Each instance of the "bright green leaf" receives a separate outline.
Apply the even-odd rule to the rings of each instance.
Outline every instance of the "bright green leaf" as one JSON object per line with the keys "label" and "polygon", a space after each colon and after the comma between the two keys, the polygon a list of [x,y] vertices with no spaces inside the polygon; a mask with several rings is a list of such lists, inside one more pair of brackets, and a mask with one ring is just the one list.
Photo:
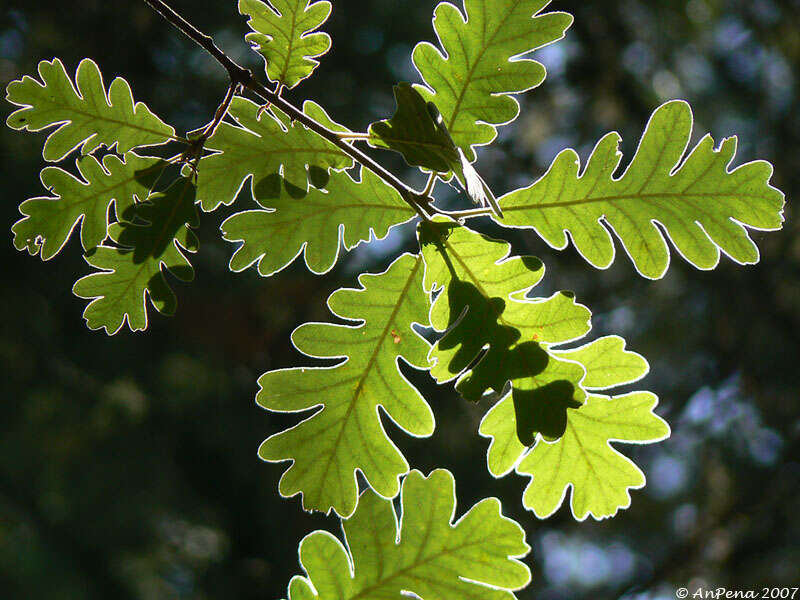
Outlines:
{"label": "bright green leaf", "polygon": [[79,158],[76,163],[82,179],[76,177],[59,167],[45,167],[40,174],[42,183],[54,196],[48,197],[39,197],[26,200],[20,206],[20,212],[25,216],[12,227],[15,247],[20,250],[26,248],[31,255],[41,254],[42,260],[48,260],[61,251],[76,224],[80,221],[80,237],[84,249],[89,250],[99,245],[107,236],[109,204],[114,201],[117,220],[127,220],[135,201],[145,201],[158,176],[165,169],[162,159],[141,157],[129,152],[122,159],[112,154],[106,155],[101,163],[92,155]]}
{"label": "bright green leaf", "polygon": [[361,495],[355,514],[343,524],[346,546],[327,532],[315,531],[300,543],[300,560],[307,577],[293,577],[289,587],[289,600],[396,600],[410,593],[426,600],[513,600],[513,591],[524,588],[530,581],[530,570],[519,559],[529,552],[523,529],[517,523],[502,515],[500,502],[495,498],[481,500],[454,524],[456,505],[454,478],[448,470],[436,470],[427,477],[414,470],[403,481],[401,501],[402,519],[398,517],[391,502],[383,499],[370,490]]}
{"label": "bright green leaf", "polygon": [[509,257],[509,243],[495,240],[461,227],[452,228],[452,224],[439,222],[420,226],[420,240],[425,261],[425,290],[432,294],[442,287],[430,311],[433,328],[447,333],[432,347],[431,356],[436,361],[430,373],[440,382],[459,377],[456,387],[465,398],[476,401],[489,389],[502,394],[507,383],[511,381],[517,414],[515,425],[519,439],[532,441],[535,432],[541,432],[549,438],[559,437],[566,427],[566,409],[580,405],[586,397],[580,383],[584,376],[583,367],[548,350],[549,346],[579,338],[588,333],[590,313],[584,306],[577,304],[570,293],[560,292],[548,298],[529,299],[525,296],[542,278],[545,266],[533,257]]}
{"label": "bright green leaf", "polygon": [[464,0],[463,12],[450,2],[441,2],[435,9],[433,25],[442,48],[426,42],[419,43],[413,51],[413,62],[429,88],[419,88],[427,100],[434,101],[444,118],[445,123],[457,146],[463,150],[470,161],[475,160],[472,146],[489,144],[496,135],[496,127],[514,120],[519,112],[519,104],[509,95],[526,91],[539,85],[545,77],[545,69],[540,63],[520,56],[561,39],[572,22],[571,15],[559,12],[540,14],[550,0]]}
{"label": "bright green leaf", "polygon": [[523,494],[523,504],[542,519],[556,511],[563,501],[569,486],[573,487],[570,505],[575,518],[582,521],[589,513],[596,519],[614,516],[619,509],[630,506],[629,490],[644,487],[646,477],[632,461],[610,446],[610,442],[651,443],[665,439],[670,433],[666,422],[652,412],[657,403],[657,398],[649,392],[634,392],[614,397],[592,396],[577,410],[569,410],[566,433],[555,443],[539,440],[533,450],[522,459],[517,468],[518,474],[531,476],[532,480]]}
{"label": "bright green leaf", "polygon": [[120,330],[126,321],[132,331],[147,329],[147,298],[161,314],[174,314],[177,298],[167,283],[162,266],[181,281],[190,281],[195,274],[184,252],[196,252],[199,241],[189,227],[199,224],[195,200],[195,189],[188,179],[180,179],[163,192],[152,194],[145,203],[136,206],[136,218],[145,222],[114,223],[108,230],[109,237],[118,247],[102,245],[87,254],[86,262],[101,271],[85,276],[76,282],[73,291],[79,297],[92,300],[83,312],[89,329],[105,329],[110,336]]}
{"label": "bright green leaf", "polygon": [[51,61],[40,61],[38,69],[42,81],[26,76],[9,84],[7,88],[7,101],[22,107],[8,117],[7,123],[12,129],[38,131],[54,126],[58,127],[48,135],[43,151],[44,160],[58,162],[78,146],[83,154],[88,154],[104,143],[109,149],[116,145],[116,151],[121,154],[140,146],[163,144],[174,135],[174,129],[164,123],[141,102],[134,103],[129,84],[124,79],[117,77],[111,83],[106,94],[101,73],[96,63],[88,58],[81,61],[76,72],[76,89],[58,58]]}
{"label": "bright green leaf", "polygon": [[272,192],[268,192],[266,180],[262,186],[259,202],[266,210],[250,210],[231,215],[221,226],[224,239],[234,242],[242,242],[230,261],[230,269],[237,272],[257,263],[260,275],[269,276],[289,265],[299,253],[303,252],[306,264],[311,271],[318,274],[326,273],[336,262],[341,241],[347,251],[361,243],[369,241],[371,232],[378,239],[385,237],[391,227],[411,220],[416,214],[397,191],[368,170],[362,169],[362,181],[355,181],[347,172],[334,172],[324,189],[309,188],[307,195],[300,199],[293,198],[285,190],[281,180],[277,175],[271,181]]}
{"label": "bright green leaf", "polygon": [[305,78],[309,77],[319,63],[314,59],[326,53],[330,49],[331,41],[327,33],[315,32],[327,19],[331,10],[330,2],[323,0],[314,2],[310,0],[270,0],[266,3],[256,0],[239,0],[239,12],[250,17],[248,24],[253,31],[244,36],[264,58],[269,79],[291,89]]}
{"label": "bright green leaf", "polygon": [[547,173],[529,187],[509,193],[501,199],[506,225],[534,229],[552,247],[562,249],[567,246],[569,233],[577,250],[594,266],[603,269],[613,262],[615,253],[611,230],[617,235],[640,273],[649,278],[661,278],[669,266],[669,250],[663,235],[668,236],[680,254],[698,269],[712,269],[719,263],[720,249],[741,264],[757,263],[759,254],[745,227],[761,230],[780,229],[782,221],[783,194],[768,184],[773,168],[765,161],[751,162],[730,170],[736,150],[736,138],[726,138],[717,150],[709,134],[684,158],[691,136],[693,119],[690,107],[684,101],[672,101],[661,106],[650,119],[635,156],[622,176],[615,179],[614,174],[620,164],[619,135],[611,132],[599,141],[581,174],[579,158],[574,150],[567,149],[557,156]]}
{"label": "bright green leaf", "polygon": [[294,427],[269,437],[259,448],[259,456],[268,461],[294,461],[281,478],[279,490],[286,498],[302,492],[303,508],[328,512],[331,508],[342,517],[353,513],[357,499],[356,468],[362,472],[372,489],[388,499],[398,493],[400,476],[408,471],[408,463],[383,430],[378,407],[404,430],[413,436],[429,436],[434,428],[434,417],[426,401],[405,379],[398,369],[398,357],[415,368],[427,368],[429,344],[412,329],[412,323],[427,323],[428,299],[422,289],[422,258],[406,254],[400,257],[383,274],[359,276],[362,289],[340,289],[329,297],[328,305],[333,313],[345,319],[363,321],[360,325],[348,326],[325,323],[308,323],[295,330],[291,340],[300,351],[312,357],[347,359],[333,367],[284,369],[264,374],[259,380],[258,404],[269,410],[283,412],[319,410]]}
{"label": "bright green leaf", "polygon": [[[523,504],[541,518],[551,515],[561,504],[570,485],[573,489],[571,503],[575,518],[583,519],[590,513],[597,519],[613,516],[621,508],[627,508],[630,503],[629,489],[642,487],[646,479],[633,463],[610,446],[609,441],[624,441],[632,443],[651,443],[669,436],[669,428],[663,420],[652,413],[658,399],[650,392],[634,392],[623,396],[612,397],[593,395],[579,408],[567,410],[567,421],[564,434],[555,443],[539,438],[532,450],[519,442],[515,429],[515,406],[511,396],[501,399],[484,417],[479,430],[482,436],[491,438],[487,459],[490,472],[497,477],[504,476],[516,466],[517,474],[534,476],[523,497]],[[552,350],[559,357],[579,362],[587,370],[582,385],[587,388],[604,390],[633,382],[645,375],[649,366],[641,356],[625,349],[624,341],[616,336],[607,336],[572,350]]]}
{"label": "bright green leaf", "polygon": [[[200,160],[198,165],[197,194],[204,211],[213,211],[221,204],[231,204],[246,181],[250,178],[253,197],[259,199],[263,193],[260,187],[265,186],[269,190],[276,174],[281,174],[291,195],[301,197],[307,192],[309,179],[315,170],[342,169],[352,166],[352,160],[334,145],[299,123],[289,123],[287,119],[280,120],[251,101],[238,96],[233,98],[228,114],[237,122],[238,127],[224,121],[206,144],[206,148],[217,152]],[[322,108],[307,100],[303,108],[305,113],[332,130],[343,131],[342,127],[332,122]]]}

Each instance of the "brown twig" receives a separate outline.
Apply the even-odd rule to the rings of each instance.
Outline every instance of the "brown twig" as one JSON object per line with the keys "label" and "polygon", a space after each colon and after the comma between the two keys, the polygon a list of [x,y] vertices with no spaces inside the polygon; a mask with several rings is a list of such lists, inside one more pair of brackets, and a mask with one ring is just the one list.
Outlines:
{"label": "brown twig", "polygon": [[340,138],[340,134],[330,130],[308,116],[277,93],[267,88],[256,80],[251,71],[239,65],[218,48],[211,37],[201,32],[162,0],[144,0],[149,6],[180,31],[205,50],[227,70],[232,85],[238,84],[246,88],[267,102],[275,105],[292,119],[298,121],[337,147],[397,190],[405,201],[426,221],[429,217],[417,199],[419,195],[395,176],[360,150]]}

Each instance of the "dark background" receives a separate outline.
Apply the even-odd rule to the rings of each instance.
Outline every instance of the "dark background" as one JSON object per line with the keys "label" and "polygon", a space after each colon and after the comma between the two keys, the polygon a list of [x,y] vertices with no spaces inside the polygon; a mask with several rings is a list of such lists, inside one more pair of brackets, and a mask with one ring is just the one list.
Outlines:
{"label": "dark background", "polygon": [[[672,598],[680,585],[742,589],[800,585],[800,520],[796,506],[800,494],[798,349],[800,344],[800,243],[791,210],[800,171],[800,121],[797,98],[800,51],[800,3],[796,0],[553,2],[577,17],[565,40],[535,54],[550,70],[544,85],[522,97],[522,115],[477,163],[498,194],[537,178],[561,148],[573,145],[584,159],[599,136],[614,128],[623,134],[627,162],[652,109],[673,96],[690,100],[696,115],[696,134],[740,135],[739,163],[763,157],[775,164],[774,184],[787,194],[786,227],[779,233],[754,233],[763,257],[758,266],[742,267],[725,258],[714,272],[699,272],[676,257],[666,277],[655,283],[640,278],[624,256],[608,271],[593,270],[571,249],[555,253],[531,233],[512,236],[517,251],[538,254],[549,267],[542,293],[571,288],[594,312],[595,334],[618,333],[651,362],[651,373],[642,385],[662,398],[658,412],[670,421],[674,436],[656,446],[617,446],[639,463],[649,478],[646,489],[632,492],[632,507],[611,520],[576,523],[565,506],[545,522],[522,509],[520,497],[526,481],[514,476],[494,481],[485,469],[486,442],[475,433],[485,406],[466,405],[448,387],[436,388],[421,374],[414,377],[436,411],[438,430],[431,439],[413,440],[389,424],[388,431],[416,469],[448,467],[456,474],[460,512],[482,497],[497,495],[528,532],[533,583],[519,598]],[[295,549],[302,536],[319,527],[338,533],[338,520],[301,512],[299,499],[279,499],[276,485],[285,466],[260,462],[255,452],[262,439],[295,421],[293,417],[271,415],[253,404],[258,374],[304,360],[290,346],[289,333],[305,320],[328,320],[324,299],[336,287],[354,285],[357,272],[383,270],[398,245],[411,249],[409,228],[393,236],[393,243],[360,248],[324,277],[315,277],[297,264],[270,279],[226,270],[232,246],[218,239],[223,212],[203,215],[194,283],[176,286],[180,305],[174,319],[152,313],[148,332],[111,336],[87,330],[80,316],[85,303],[70,294],[73,281],[88,271],[75,238],[59,256],[46,263],[13,250],[10,232],[20,201],[44,193],[38,180],[43,137],[1,128],[0,135],[3,228],[0,326],[0,597],[65,599],[130,598],[279,598],[299,566]],[[135,97],[182,131],[205,124],[225,91],[225,71],[139,2],[10,0],[0,10],[0,83],[35,73],[37,61],[59,56],[71,72],[86,55],[99,62],[107,81],[120,74],[131,82]],[[334,118],[358,131],[392,112],[391,85],[399,80],[415,80],[409,52],[418,40],[432,40],[432,0],[337,2],[326,30],[333,36],[333,49],[312,78],[289,95],[293,101],[309,97],[325,105]],[[236,59],[260,71],[261,61],[243,42],[246,25],[233,2],[175,1],[174,5]],[[404,167],[393,156],[380,158],[399,173]]]}

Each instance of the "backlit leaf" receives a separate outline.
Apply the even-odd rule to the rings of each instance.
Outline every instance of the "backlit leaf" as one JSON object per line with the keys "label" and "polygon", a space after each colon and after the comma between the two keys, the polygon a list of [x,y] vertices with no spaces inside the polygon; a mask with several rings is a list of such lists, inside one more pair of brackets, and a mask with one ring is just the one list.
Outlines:
{"label": "backlit leaf", "polygon": [[649,278],[661,278],[668,268],[669,254],[665,234],[685,259],[699,269],[712,269],[719,263],[720,249],[741,265],[758,262],[759,254],[746,229],[778,230],[782,223],[783,194],[768,183],[773,169],[766,161],[755,161],[730,169],[736,150],[736,138],[726,138],[715,151],[713,139],[707,134],[685,158],[692,130],[691,108],[684,101],[671,101],[656,110],[647,126],[635,156],[623,175],[613,178],[621,160],[618,133],[609,133],[599,141],[582,172],[577,154],[571,149],[564,150],[556,158],[547,173],[529,187],[509,193],[500,200],[505,216],[504,225],[534,229],[552,247],[562,249],[568,245],[568,233],[579,252],[595,267],[604,268],[612,263],[615,254],[611,231],[615,233],[640,273]]}
{"label": "backlit leaf", "polygon": [[163,144],[174,135],[174,129],[164,123],[141,102],[134,103],[129,84],[120,77],[113,79],[106,93],[101,73],[96,63],[88,58],[81,61],[77,69],[74,87],[60,59],[40,61],[38,68],[41,81],[28,76],[10,83],[7,88],[7,101],[22,107],[8,117],[7,123],[10,128],[37,131],[57,126],[48,136],[43,151],[44,160],[53,162],[60,161],[75,148],[80,147],[82,154],[88,154],[103,144],[121,154],[139,146]]}
{"label": "backlit leaf", "polygon": [[[200,160],[198,165],[197,194],[204,211],[213,211],[221,204],[231,204],[246,181],[250,178],[253,197],[257,199],[261,196],[260,189],[263,184],[269,190],[276,174],[281,174],[291,196],[302,197],[306,193],[311,170],[345,169],[353,165],[352,160],[334,145],[299,123],[289,123],[287,119],[280,120],[250,100],[235,96],[228,113],[238,125],[223,122],[204,147],[217,152]],[[344,131],[342,127],[332,122],[322,108],[310,101],[305,101],[304,112],[330,129]]]}
{"label": "backlit leaf", "polygon": [[79,297],[92,300],[83,312],[89,329],[105,329],[110,336],[120,330],[126,321],[132,331],[147,329],[147,299],[162,314],[173,314],[176,307],[176,298],[165,277],[162,267],[182,281],[190,281],[195,275],[185,252],[196,252],[199,241],[189,227],[198,225],[194,186],[186,179],[180,179],[163,192],[151,194],[146,203],[135,205],[137,222],[114,223],[108,230],[109,237],[117,246],[102,245],[87,254],[86,262],[101,271],[85,276],[76,282],[72,292]]}
{"label": "backlit leaf", "polygon": [[408,471],[408,463],[384,432],[379,415],[379,408],[405,431],[414,436],[429,436],[434,430],[434,417],[424,398],[411,386],[398,369],[398,357],[415,368],[427,368],[429,344],[412,329],[412,323],[427,323],[428,299],[422,289],[422,257],[407,255],[400,256],[382,275],[360,275],[361,289],[340,289],[329,297],[328,305],[333,313],[345,319],[362,321],[359,325],[349,326],[326,323],[308,323],[296,329],[291,338],[299,350],[312,357],[346,359],[335,366],[318,368],[302,367],[268,372],[259,379],[258,403],[269,410],[282,412],[317,411],[293,428],[273,435],[260,446],[259,454],[265,461],[289,461],[293,463],[282,476],[279,488],[282,495],[287,497],[301,493],[304,509],[328,512],[331,508],[343,517],[353,513],[357,498],[356,468],[362,472],[372,489],[385,498],[395,497],[399,490],[399,477]]}
{"label": "backlit leaf", "polygon": [[418,44],[413,51],[413,63],[429,88],[419,88],[427,100],[433,100],[443,116],[445,123],[457,146],[463,150],[470,161],[475,160],[472,146],[489,144],[496,135],[496,127],[514,120],[519,112],[519,105],[511,95],[523,92],[539,85],[545,77],[545,69],[540,63],[520,56],[559,40],[572,22],[571,15],[559,12],[541,13],[550,0],[463,0],[463,11],[450,2],[441,2],[435,9],[433,23],[441,48],[424,41]]}
{"label": "backlit leaf", "polygon": [[264,58],[269,79],[291,89],[305,78],[309,77],[319,63],[314,59],[326,53],[330,49],[331,41],[327,33],[315,32],[327,19],[331,10],[331,3],[325,0],[316,1],[308,0],[270,0],[266,3],[259,0],[239,0],[239,12],[250,17],[248,24],[253,31],[244,36]]}
{"label": "backlit leaf", "polygon": [[403,480],[401,500],[402,519],[398,517],[391,502],[383,499],[370,490],[363,492],[354,515],[343,523],[346,546],[327,532],[316,531],[304,538],[300,545],[300,561],[307,576],[293,578],[289,587],[289,600],[385,600],[402,598],[411,593],[426,600],[514,600],[513,591],[524,588],[530,581],[530,570],[518,559],[530,552],[522,528],[515,522],[502,515],[500,502],[494,497],[480,501],[454,523],[456,504],[454,478],[448,470],[435,470],[427,477],[414,470]]}
{"label": "backlit leaf", "polygon": [[[523,504],[541,518],[549,516],[562,504],[568,488],[572,487],[571,506],[574,517],[581,520],[590,514],[598,519],[613,516],[621,508],[627,508],[630,503],[629,490],[642,487],[646,481],[643,473],[627,458],[610,446],[609,442],[650,443],[661,440],[669,435],[668,425],[652,412],[658,399],[650,392],[634,392],[614,397],[591,394],[581,407],[568,409],[566,427],[563,435],[552,443],[539,437],[532,449],[520,443],[515,430],[515,409],[513,400],[509,395],[496,404],[484,417],[479,430],[482,436],[491,438],[487,459],[490,472],[497,477],[504,476],[515,467],[518,474],[534,477],[523,495]],[[553,350],[559,357],[579,362],[587,371],[582,384],[587,389],[604,390],[636,381],[646,374],[648,367],[643,357],[624,349],[624,340],[616,336],[607,336],[572,350]]]}
{"label": "backlit leaf", "polygon": [[369,241],[371,232],[379,240],[387,235],[390,228],[413,218],[416,214],[395,189],[366,169],[362,169],[362,181],[354,180],[347,172],[333,172],[324,190],[311,187],[303,198],[293,198],[287,193],[279,176],[274,176],[271,181],[264,180],[259,193],[259,202],[265,210],[251,210],[238,213],[228,218],[221,227],[225,240],[242,243],[231,258],[230,267],[233,271],[241,271],[256,262],[260,275],[269,276],[290,264],[299,253],[303,252],[306,264],[311,271],[318,274],[326,273],[336,262],[341,241],[347,251],[361,243]]}
{"label": "backlit leaf", "polygon": [[25,216],[12,227],[15,248],[21,250],[25,247],[32,256],[40,252],[42,260],[48,260],[61,251],[73,229],[80,221],[80,236],[83,249],[89,250],[99,245],[107,236],[109,205],[114,202],[116,218],[121,221],[131,216],[130,211],[135,201],[145,201],[158,176],[164,170],[164,162],[156,158],[144,158],[128,152],[122,159],[112,154],[106,155],[101,163],[92,155],[79,158],[76,163],[82,178],[77,178],[61,168],[51,166],[43,169],[40,176],[43,185],[51,192],[52,196],[28,199],[20,205],[20,212]]}

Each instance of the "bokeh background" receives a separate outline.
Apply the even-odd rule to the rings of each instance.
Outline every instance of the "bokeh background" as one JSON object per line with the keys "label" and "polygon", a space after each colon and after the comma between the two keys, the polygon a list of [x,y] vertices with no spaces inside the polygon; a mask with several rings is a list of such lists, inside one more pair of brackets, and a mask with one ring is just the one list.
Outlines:
{"label": "bokeh background", "polygon": [[[800,421],[800,240],[793,212],[800,170],[800,3],[796,0],[554,1],[550,8],[570,11],[577,17],[565,40],[535,53],[550,71],[544,85],[522,97],[522,117],[480,156],[479,167],[498,194],[537,178],[561,148],[574,146],[584,159],[602,133],[618,130],[629,160],[650,112],[666,99],[686,98],[696,111],[696,135],[741,136],[737,164],[762,157],[775,164],[774,184],[787,194],[786,226],[781,233],[755,233],[763,261],[744,268],[725,258],[714,272],[699,272],[678,258],[660,282],[642,280],[624,256],[605,272],[592,269],[571,249],[556,253],[531,234],[512,234],[516,251],[539,255],[549,267],[542,293],[569,288],[594,311],[595,334],[618,333],[651,362],[651,373],[641,384],[661,396],[659,411],[673,426],[672,439],[654,446],[622,447],[647,473],[648,487],[632,493],[632,507],[611,520],[576,523],[565,506],[544,522],[522,508],[520,497],[527,480],[513,476],[494,481],[485,470],[486,441],[475,432],[486,406],[467,405],[447,387],[436,387],[422,374],[411,374],[436,411],[438,427],[433,438],[415,441],[388,424],[389,433],[417,469],[448,467],[456,476],[460,511],[492,494],[503,499],[506,513],[523,523],[533,550],[527,560],[535,575],[520,598],[672,598],[680,585],[743,589],[800,585],[799,453]],[[88,271],[76,242],[47,264],[13,249],[10,232],[20,201],[44,193],[38,180],[42,137],[1,128],[0,138],[1,221],[5,230],[0,287],[0,598],[69,599],[282,598],[291,575],[298,572],[297,542],[314,528],[340,532],[337,519],[301,512],[299,499],[279,499],[276,484],[285,466],[262,463],[255,454],[260,442],[295,419],[266,413],[253,403],[259,373],[303,361],[288,341],[291,330],[307,320],[329,320],[323,301],[336,287],[354,285],[357,272],[383,270],[397,248],[413,248],[409,227],[349,254],[325,277],[312,276],[298,263],[270,279],[226,270],[232,246],[218,239],[222,212],[203,216],[194,283],[176,286],[180,306],[174,319],[153,314],[146,334],[88,332],[80,316],[85,303],[70,294],[73,281]],[[71,71],[86,55],[100,63],[108,81],[117,74],[131,80],[135,97],[183,131],[205,124],[225,90],[225,72],[153,13],[143,2],[6,0],[0,9],[0,83],[35,72],[37,61],[59,56]],[[409,61],[414,43],[434,38],[430,20],[435,0],[336,2],[327,29],[335,42],[314,76],[289,95],[321,102],[335,119],[359,130],[393,112],[392,83],[417,79]],[[246,26],[234,2],[175,0],[174,4],[236,59],[258,70],[262,62],[242,41]],[[399,173],[406,168],[386,153],[380,158]]]}

